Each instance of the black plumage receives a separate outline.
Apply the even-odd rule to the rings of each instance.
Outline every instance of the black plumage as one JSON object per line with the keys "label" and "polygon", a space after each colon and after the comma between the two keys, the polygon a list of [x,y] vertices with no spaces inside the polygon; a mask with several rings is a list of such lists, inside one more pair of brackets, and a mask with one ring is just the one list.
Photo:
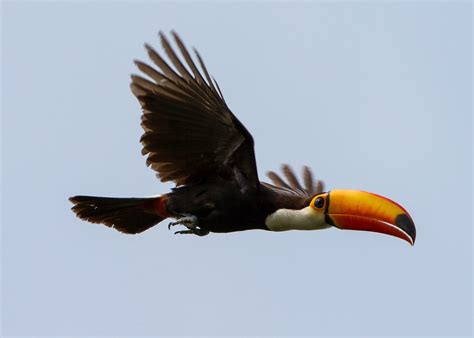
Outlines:
{"label": "black plumage", "polygon": [[178,54],[161,31],[159,35],[164,50],[169,59],[169,63],[149,45],[144,46],[157,69],[141,61],[134,62],[143,75],[132,75],[131,89],[141,105],[143,112],[141,125],[145,131],[140,140],[143,146],[142,153],[147,156],[146,163],[154,170],[161,181],[173,181],[177,186],[168,194],[155,198],[155,205],[162,202],[162,209],[149,209],[148,199],[141,204],[134,200],[129,203],[124,199],[114,199],[80,196],[69,199],[76,205],[72,208],[77,216],[88,221],[106,224],[124,232],[134,233],[142,231],[168,217],[183,219],[190,216],[198,229],[190,228],[191,233],[226,232],[253,229],[266,229],[265,218],[279,208],[300,209],[306,205],[313,195],[322,191],[322,182],[314,181],[310,169],[305,167],[303,173],[304,188],[288,165],[283,165],[282,171],[287,182],[274,172],[267,173],[273,184],[260,182],[258,177],[252,136],[228,107],[216,81],[210,75],[200,55],[194,50],[200,69],[176,33],[171,32],[182,57]]}

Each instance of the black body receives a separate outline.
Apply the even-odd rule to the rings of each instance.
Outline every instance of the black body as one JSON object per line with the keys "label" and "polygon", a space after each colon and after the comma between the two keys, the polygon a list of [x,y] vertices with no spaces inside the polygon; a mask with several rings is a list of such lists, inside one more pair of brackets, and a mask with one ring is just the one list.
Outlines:
{"label": "black body", "polygon": [[241,187],[236,180],[230,180],[214,177],[203,183],[175,188],[171,193],[167,194],[167,208],[173,214],[180,215],[191,214],[198,218],[200,227],[207,231],[219,233],[256,229],[267,229],[264,218],[281,208],[300,209],[308,205],[310,197],[293,194],[276,188],[270,188],[270,184],[260,185],[258,189],[246,190]]}
{"label": "black body", "polygon": [[200,228],[207,232],[228,232],[252,229],[266,229],[265,218],[280,208],[300,209],[307,205],[310,197],[323,190],[321,181],[313,181],[311,171],[305,167],[303,173],[304,189],[288,166],[283,166],[283,172],[288,184],[273,172],[267,173],[274,185],[260,182],[258,177],[252,136],[229,109],[215,80],[211,78],[199,54],[194,50],[202,72],[197,67],[180,38],[173,32],[176,44],[185,63],[181,61],[164,34],[160,33],[161,43],[172,65],[167,63],[152,47],[145,45],[149,55],[158,70],[140,61],[134,61],[146,77],[132,75],[131,89],[143,108],[142,123],[144,133],[140,140],[143,146],[142,153],[147,156],[147,163],[156,173],[162,182],[171,181],[177,185],[169,194],[154,198],[133,199],[78,196],[69,199],[75,204],[72,209],[77,216],[88,221],[107,225],[126,233],[137,233],[145,230],[167,217],[181,218],[191,215],[195,217]]}

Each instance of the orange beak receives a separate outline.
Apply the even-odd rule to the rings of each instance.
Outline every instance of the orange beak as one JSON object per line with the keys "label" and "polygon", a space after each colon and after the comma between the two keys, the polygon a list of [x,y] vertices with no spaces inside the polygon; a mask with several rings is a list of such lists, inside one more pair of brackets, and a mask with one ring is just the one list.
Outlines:
{"label": "orange beak", "polygon": [[413,221],[411,217],[405,209],[390,199],[368,192],[352,190],[333,190],[328,193],[328,207],[326,211],[326,223],[334,226],[340,229],[369,231],[387,234],[393,236],[403,239],[414,245],[416,236],[416,229]]}

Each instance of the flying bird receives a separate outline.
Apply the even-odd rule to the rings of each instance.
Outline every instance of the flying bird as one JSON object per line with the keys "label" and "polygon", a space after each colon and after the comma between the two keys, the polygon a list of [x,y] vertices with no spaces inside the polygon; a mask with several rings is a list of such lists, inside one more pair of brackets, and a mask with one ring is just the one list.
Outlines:
{"label": "flying bird", "polygon": [[230,110],[215,79],[211,77],[199,53],[195,49],[193,58],[176,32],[171,32],[177,50],[161,31],[159,37],[169,62],[149,45],[144,45],[154,66],[136,60],[135,64],[143,75],[131,75],[131,90],[138,100],[143,111],[140,123],[144,130],[141,140],[147,165],[153,169],[162,182],[172,181],[177,185],[169,193],[159,196],[140,198],[123,198],[80,196],[71,197],[72,210],[79,218],[92,223],[100,223],[127,234],[140,233],[169,218],[175,220],[167,226],[183,225],[184,229],[174,233],[203,236],[211,233],[224,233],[256,229],[271,231],[312,230],[331,228],[371,231],[395,236],[414,244],[416,235],[415,225],[409,213],[394,201],[376,194],[357,190],[333,190],[324,192],[323,182],[314,179],[309,167],[303,167],[303,185],[288,165],[282,165],[283,177],[274,172],[267,173],[273,184],[260,181],[258,176],[252,135]]}

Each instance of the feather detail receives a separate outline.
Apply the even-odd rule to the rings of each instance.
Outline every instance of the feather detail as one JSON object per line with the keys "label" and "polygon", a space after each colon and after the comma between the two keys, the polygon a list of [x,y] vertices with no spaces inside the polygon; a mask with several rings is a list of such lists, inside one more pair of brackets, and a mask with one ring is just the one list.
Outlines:
{"label": "feather detail", "polygon": [[267,172],[267,177],[271,179],[273,184],[278,187],[282,187],[287,189],[291,189],[291,188],[279,175],[272,171],[268,171],[270,172]]}
{"label": "feather detail", "polygon": [[314,194],[315,192],[315,187],[313,181],[313,176],[311,170],[308,166],[304,166],[303,169],[303,178],[306,191],[307,191],[311,194]]}
{"label": "feather detail", "polygon": [[298,180],[292,169],[289,165],[284,164],[283,166],[282,164],[282,171],[291,187],[296,190],[304,191],[304,190],[298,181]]}
{"label": "feather detail", "polygon": [[195,64],[186,48],[184,44],[176,32],[172,31],[171,33],[175,39],[176,42],[180,51],[188,65],[192,71],[194,75],[194,77],[198,84],[201,85],[205,83],[205,81]]}
{"label": "feather detail", "polygon": [[[324,191],[324,185],[322,181],[318,180],[314,181],[312,173],[309,167],[305,166],[303,168],[303,175],[304,189],[298,180],[294,172],[290,166],[285,163],[282,167],[282,171],[286,179],[286,181],[282,179],[279,175],[272,171],[267,172],[267,176],[272,182],[274,186],[271,187],[275,188],[275,187],[285,191],[290,191],[294,194],[302,196],[313,196],[320,193]],[[266,184],[267,188],[272,185]]]}
{"label": "feather detail", "polygon": [[197,50],[193,48],[194,51],[196,56],[197,57],[202,70],[203,70],[207,80],[207,84],[211,87],[212,92],[218,95],[218,93],[209,74],[202,58]]}
{"label": "feather detail", "polygon": [[228,175],[239,171],[248,182],[243,183],[256,189],[259,185],[255,161],[252,136],[227,107],[217,83],[210,75],[199,53],[194,49],[195,53],[204,75],[202,75],[184,44],[175,32],[171,33],[184,61],[184,63],[162,31],[158,33],[165,53],[169,59],[169,63],[154,49],[149,44],[144,45],[148,54],[157,69],[139,60],[134,61],[137,67],[147,78],[137,75],[131,75],[131,91],[137,98],[143,110],[141,125],[144,131],[141,140],[143,146],[142,154],[147,156],[146,164],[157,172],[157,176],[163,181],[173,181],[178,185],[189,184],[199,181],[204,177],[217,174]]}

